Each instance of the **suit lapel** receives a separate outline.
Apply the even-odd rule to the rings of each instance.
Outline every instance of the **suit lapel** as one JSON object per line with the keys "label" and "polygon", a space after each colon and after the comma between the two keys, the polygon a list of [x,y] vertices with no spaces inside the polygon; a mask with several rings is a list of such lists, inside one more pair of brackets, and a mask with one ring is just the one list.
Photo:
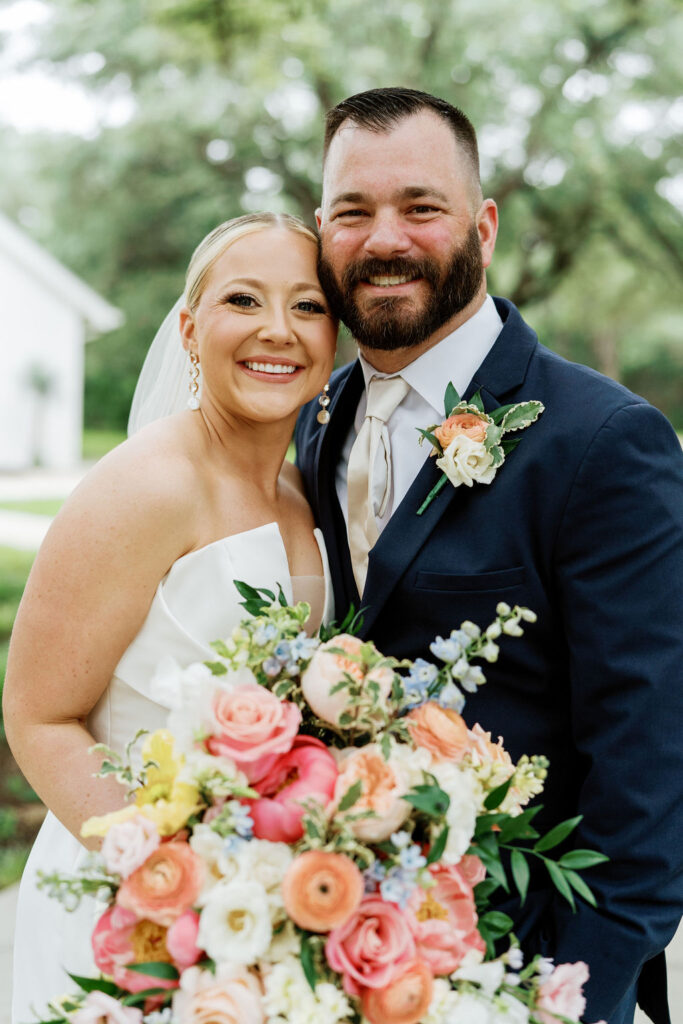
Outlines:
{"label": "suit lapel", "polygon": [[[417,510],[442,474],[431,457],[424,465],[369,554],[368,574],[362,602],[365,609],[363,632],[367,635],[398,581],[414,560],[443,515],[458,496],[458,489],[447,484],[421,516],[417,516]],[[465,396],[469,398],[480,389],[485,407],[489,412],[502,403],[503,396],[508,396],[523,384],[530,359],[537,342],[535,334],[524,322],[515,307],[505,300],[496,299],[496,305],[504,323],[503,329],[491,350],[475,374]]]}

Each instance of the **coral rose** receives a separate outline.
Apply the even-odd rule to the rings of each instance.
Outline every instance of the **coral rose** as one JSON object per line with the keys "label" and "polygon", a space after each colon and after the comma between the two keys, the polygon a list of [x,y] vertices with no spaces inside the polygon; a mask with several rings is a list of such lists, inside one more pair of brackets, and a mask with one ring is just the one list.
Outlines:
{"label": "coral rose", "polygon": [[325,946],[326,958],[331,968],[342,974],[344,991],[350,995],[360,995],[363,988],[384,988],[392,982],[401,963],[416,956],[414,940],[404,915],[395,906],[371,895],[363,900],[357,910],[346,923],[330,933]]}
{"label": "coral rose", "polygon": [[358,907],[364,895],[364,882],[360,871],[350,858],[342,854],[320,851],[308,851],[295,859],[290,866],[283,881],[282,892],[285,908],[290,918],[301,928],[315,932],[327,932],[342,925]]}
{"label": "coral rose", "polygon": [[143,864],[124,881],[117,893],[117,905],[132,911],[140,918],[146,918],[161,925],[168,926],[195,903],[204,882],[204,866],[202,861],[186,842],[168,842],[158,847]]}
{"label": "coral rose", "polygon": [[586,1000],[582,993],[582,988],[589,978],[588,966],[582,960],[575,963],[568,963],[557,965],[549,976],[539,985],[539,996],[537,1004],[536,1015],[543,1024],[557,1024],[557,1015],[564,1016],[574,1020],[580,1020],[586,1006]]}
{"label": "coral rose", "polygon": [[313,799],[326,808],[332,797],[338,772],[335,760],[322,742],[312,737],[297,736],[290,751],[275,759],[269,771],[253,787],[261,794],[261,798],[244,801],[249,807],[254,826],[253,831],[256,838],[289,843],[295,842],[303,833],[301,822],[304,811],[301,801]]}
{"label": "coral rose", "polygon": [[409,789],[399,765],[393,760],[385,761],[379,746],[370,744],[361,748],[352,748],[342,756],[334,797],[335,807],[339,804],[349,788],[360,780],[362,787],[361,794],[352,809],[353,813],[372,810],[376,816],[350,822],[349,827],[355,836],[365,842],[376,842],[385,840],[401,826],[410,813],[410,805],[402,798]]}
{"label": "coral rose", "polygon": [[402,964],[389,986],[381,989],[366,989],[362,995],[362,1007],[365,1017],[373,1024],[417,1024],[428,1010],[433,995],[433,977],[428,965],[419,959],[413,959]]}
{"label": "coral rose", "polygon": [[207,740],[207,748],[211,754],[231,758],[240,770],[244,771],[251,782],[261,774],[263,769],[257,763],[267,757],[288,752],[297,733],[301,720],[301,714],[296,704],[280,700],[266,688],[256,683],[243,683],[230,690],[217,690],[213,699],[213,711],[218,731]]}
{"label": "coral rose", "polygon": [[463,434],[477,442],[483,442],[486,436],[487,424],[485,420],[473,413],[460,413],[449,417],[434,429],[433,433],[440,443],[443,449],[447,448],[457,435]]}
{"label": "coral rose", "polygon": [[172,958],[165,944],[166,928],[148,920],[139,920],[132,911],[114,905],[101,916],[93,932],[91,940],[95,964],[101,972],[113,978],[117,985],[131,992],[138,992],[152,987],[170,989],[177,988],[177,980],[161,979],[126,969],[132,963],[171,962]]}
{"label": "coral rose", "polygon": [[409,732],[415,744],[428,750],[437,761],[460,761],[468,750],[470,739],[466,725],[462,717],[455,710],[443,708],[431,700],[408,713],[406,721]]}
{"label": "coral rose", "polygon": [[408,920],[414,936],[418,955],[428,963],[433,975],[449,975],[458,968],[466,954],[471,950],[484,951],[485,946],[477,929],[477,914],[472,890],[456,866],[432,865],[429,870],[436,884],[427,891],[416,887],[408,903]]}

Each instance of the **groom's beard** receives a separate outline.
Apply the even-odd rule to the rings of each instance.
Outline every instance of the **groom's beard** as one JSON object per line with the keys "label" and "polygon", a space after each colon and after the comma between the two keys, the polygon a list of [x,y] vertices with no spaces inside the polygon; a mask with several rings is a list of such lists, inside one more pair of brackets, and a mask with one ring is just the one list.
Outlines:
{"label": "groom's beard", "polygon": [[[454,250],[446,266],[431,258],[420,260],[401,258],[386,260],[370,258],[350,264],[338,281],[330,264],[321,253],[318,262],[319,279],[334,315],[343,321],[358,342],[366,348],[386,351],[417,346],[427,339],[472,301],[480,287],[483,275],[481,248],[477,228],[473,223],[463,244]],[[398,295],[375,296],[361,305],[356,299],[358,284],[371,276],[393,276],[408,275],[421,278],[429,287],[429,294],[419,308],[406,309],[407,299]]]}

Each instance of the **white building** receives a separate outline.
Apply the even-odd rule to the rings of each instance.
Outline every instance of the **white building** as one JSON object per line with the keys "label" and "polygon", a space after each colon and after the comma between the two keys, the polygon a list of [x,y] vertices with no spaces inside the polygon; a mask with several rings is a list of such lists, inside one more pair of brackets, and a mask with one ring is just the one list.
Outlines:
{"label": "white building", "polygon": [[0,213],[0,471],[25,469],[37,464],[57,468],[73,466],[81,457],[84,373],[84,344],[98,334],[113,330],[123,322],[123,315]]}

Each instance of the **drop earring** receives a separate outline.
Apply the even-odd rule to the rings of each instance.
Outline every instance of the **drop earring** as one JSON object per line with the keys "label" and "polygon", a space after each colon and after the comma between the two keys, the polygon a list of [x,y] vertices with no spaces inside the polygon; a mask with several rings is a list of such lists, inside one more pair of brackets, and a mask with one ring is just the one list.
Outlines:
{"label": "drop earring", "polygon": [[199,388],[199,360],[196,352],[190,352],[189,356],[190,362],[189,373],[190,377],[189,386],[189,395],[187,403],[188,408],[192,410],[198,409],[200,405],[198,394]]}
{"label": "drop earring", "polygon": [[318,400],[321,408],[317,415],[317,421],[323,425],[328,423],[330,418],[328,407],[330,403],[329,393],[329,383],[326,383]]}

